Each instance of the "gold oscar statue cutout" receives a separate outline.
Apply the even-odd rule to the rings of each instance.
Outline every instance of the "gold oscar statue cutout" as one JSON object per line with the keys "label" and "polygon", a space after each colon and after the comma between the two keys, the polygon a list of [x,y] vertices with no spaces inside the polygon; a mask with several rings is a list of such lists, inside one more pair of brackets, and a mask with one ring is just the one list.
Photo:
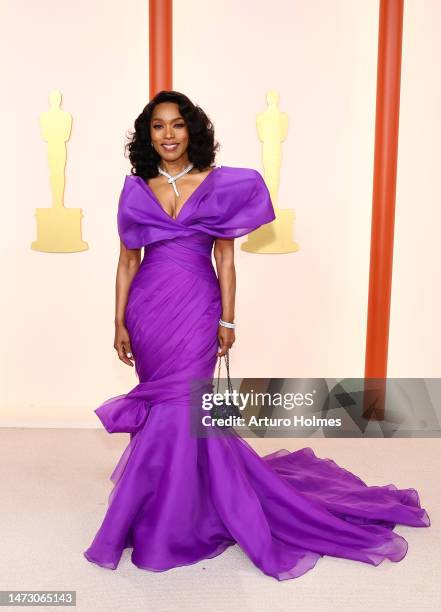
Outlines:
{"label": "gold oscar statue cutout", "polygon": [[52,204],[51,208],[37,208],[35,215],[37,222],[37,240],[31,243],[31,249],[44,252],[63,253],[84,251],[89,248],[87,242],[83,241],[81,235],[81,228],[82,208],[65,208],[63,201],[65,184],[66,144],[70,137],[72,122],[72,116],[68,113],[61,110],[60,105],[62,96],[60,91],[52,90],[49,97],[50,109],[40,115],[40,126],[43,138],[48,144],[48,158]]}
{"label": "gold oscar statue cutout", "polygon": [[281,163],[281,143],[285,141],[288,130],[288,115],[279,110],[279,96],[276,90],[270,90],[266,96],[268,107],[264,112],[258,114],[256,123],[259,138],[263,144],[262,149],[262,155],[265,181],[269,190],[276,214],[276,218],[273,222],[262,226],[248,235],[248,239],[241,244],[241,250],[256,253],[282,253],[295,252],[299,250],[298,243],[292,240],[295,216],[294,210],[278,208],[277,203]]}

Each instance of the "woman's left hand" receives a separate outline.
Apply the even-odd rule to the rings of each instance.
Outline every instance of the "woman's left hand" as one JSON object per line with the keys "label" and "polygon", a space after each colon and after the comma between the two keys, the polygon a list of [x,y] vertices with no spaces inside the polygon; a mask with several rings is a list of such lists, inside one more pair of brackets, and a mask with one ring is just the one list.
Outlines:
{"label": "woman's left hand", "polygon": [[219,325],[218,332],[218,337],[219,349],[217,353],[218,357],[224,356],[230,348],[231,348],[235,341],[235,329],[224,327],[226,326]]}

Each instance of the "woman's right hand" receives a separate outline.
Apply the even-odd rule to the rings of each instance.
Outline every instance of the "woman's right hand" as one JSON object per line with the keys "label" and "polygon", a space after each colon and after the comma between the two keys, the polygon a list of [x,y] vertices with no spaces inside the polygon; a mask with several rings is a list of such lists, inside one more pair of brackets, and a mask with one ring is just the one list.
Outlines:
{"label": "woman's right hand", "polygon": [[115,333],[114,347],[118,354],[119,359],[128,365],[132,366],[135,364],[133,363],[134,357],[131,348],[129,334],[127,328],[122,324],[116,324]]}

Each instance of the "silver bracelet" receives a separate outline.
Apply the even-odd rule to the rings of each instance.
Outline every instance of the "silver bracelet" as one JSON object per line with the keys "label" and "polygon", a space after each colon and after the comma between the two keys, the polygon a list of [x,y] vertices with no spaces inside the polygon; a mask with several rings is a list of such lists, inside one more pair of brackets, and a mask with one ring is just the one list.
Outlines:
{"label": "silver bracelet", "polygon": [[232,323],[224,321],[221,319],[219,319],[219,323],[220,325],[225,327],[234,329],[235,327],[235,323]]}

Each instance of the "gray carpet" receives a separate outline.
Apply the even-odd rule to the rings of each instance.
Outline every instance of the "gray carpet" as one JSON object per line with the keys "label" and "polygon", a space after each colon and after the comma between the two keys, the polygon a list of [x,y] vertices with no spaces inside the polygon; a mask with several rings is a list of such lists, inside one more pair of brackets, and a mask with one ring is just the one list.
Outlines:
{"label": "gray carpet", "polygon": [[236,544],[217,557],[194,565],[162,572],[147,572],[132,566],[130,559],[130,550],[126,550],[116,571],[105,569],[88,562],[82,553],[89,545],[102,519],[111,487],[109,475],[128,442],[128,435],[116,434],[112,436],[99,429],[38,429],[0,428],[2,456],[1,483],[2,498],[1,509],[2,552],[0,564],[1,589],[76,590],[78,611],[187,611],[228,610],[271,611],[369,611],[435,610],[440,608],[441,544],[440,529],[441,497],[439,482],[441,467],[440,441],[436,439],[311,439],[251,441],[261,455],[284,446],[292,450],[310,445],[318,456],[331,458],[344,467],[354,472],[371,485],[395,483],[400,488],[414,487],[419,491],[422,503],[432,520],[428,529],[399,526],[395,529],[410,542],[408,556],[400,563],[385,561],[377,567],[362,563],[331,557],[321,557],[314,569],[297,579],[280,582],[261,573]]}

